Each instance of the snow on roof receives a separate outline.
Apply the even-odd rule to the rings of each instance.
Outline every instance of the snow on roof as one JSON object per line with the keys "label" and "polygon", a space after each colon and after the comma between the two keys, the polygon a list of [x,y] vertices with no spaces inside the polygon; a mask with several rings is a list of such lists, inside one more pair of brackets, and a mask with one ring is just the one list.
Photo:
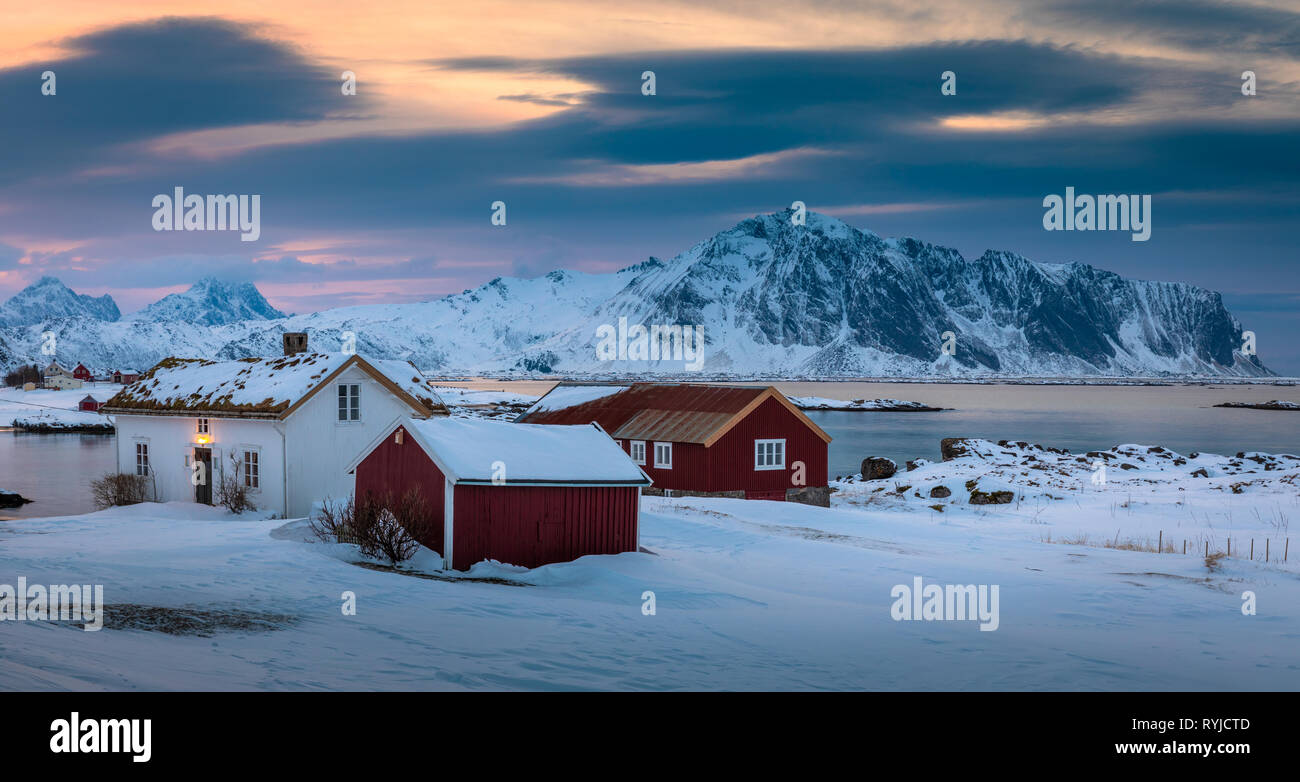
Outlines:
{"label": "snow on roof", "polygon": [[576,385],[560,384],[540,399],[526,411],[525,415],[532,413],[558,410],[576,406],[622,392],[627,389],[627,385]]}
{"label": "snow on roof", "polygon": [[505,484],[526,483],[588,483],[634,485],[648,485],[652,483],[620,447],[603,431],[592,425],[563,426],[519,424],[479,419],[438,418],[434,419],[405,419],[402,424],[438,464],[458,482],[490,482],[503,471]]}
{"label": "snow on roof", "polygon": [[204,359],[170,358],[164,360],[108,400],[106,407],[125,412],[140,411],[206,412],[271,417],[282,413],[317,389],[322,382],[353,360],[364,369],[368,367],[430,410],[443,409],[442,402],[416,368],[408,362],[389,360],[368,361],[358,356],[340,353],[303,353],[285,357],[240,359],[233,361],[211,361]]}

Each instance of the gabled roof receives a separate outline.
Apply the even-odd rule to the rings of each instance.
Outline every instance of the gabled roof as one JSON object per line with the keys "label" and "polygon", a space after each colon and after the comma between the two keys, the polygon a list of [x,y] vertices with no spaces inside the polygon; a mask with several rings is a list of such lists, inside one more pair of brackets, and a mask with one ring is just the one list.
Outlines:
{"label": "gabled roof", "polygon": [[767,399],[775,399],[823,440],[830,443],[831,438],[773,387],[676,383],[637,383],[629,385],[605,385],[561,383],[516,419],[516,423],[567,425],[595,422],[617,439],[653,440],[702,444],[709,447]]}
{"label": "gabled roof", "polygon": [[285,419],[350,366],[356,366],[409,405],[417,416],[446,414],[446,408],[432,387],[412,364],[406,361],[368,360],[354,354],[299,353],[291,356],[268,358],[251,358],[221,362],[202,359],[167,358],[107,400],[104,410],[111,413],[157,415],[197,415],[269,419]]}
{"label": "gabled roof", "polygon": [[440,417],[436,419],[398,419],[356,457],[346,470],[350,474],[381,443],[401,427],[453,483],[504,485],[648,486],[653,482],[606,433],[595,425],[553,426],[518,424],[495,420]]}

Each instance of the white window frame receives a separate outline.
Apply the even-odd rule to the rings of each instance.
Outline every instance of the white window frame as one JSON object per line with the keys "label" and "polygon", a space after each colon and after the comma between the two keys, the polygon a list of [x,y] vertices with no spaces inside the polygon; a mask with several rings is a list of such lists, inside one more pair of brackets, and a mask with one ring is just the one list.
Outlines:
{"label": "white window frame", "polygon": [[[241,446],[241,470],[243,474],[243,484],[248,490],[256,492],[260,491],[260,449],[249,446]],[[255,469],[250,470],[250,465]]]}
{"label": "white window frame", "polygon": [[646,463],[646,442],[642,440],[629,440],[629,454],[632,460],[635,464],[644,466]]}
{"label": "white window frame", "polygon": [[[660,442],[656,441],[654,444],[654,467],[660,469],[672,469],[673,455],[673,446],[672,442]],[[660,461],[660,448],[666,449],[667,461]]]}
{"label": "white window frame", "polygon": [[[347,400],[346,407],[336,405],[336,424],[353,424],[362,422],[361,405],[361,383],[338,383],[337,388],[340,393],[336,395],[336,401]],[[341,419],[338,414],[346,412],[347,417]],[[356,393],[352,394],[351,389],[355,389]],[[355,407],[351,404],[355,398]],[[351,416],[355,411],[355,417]]]}
{"label": "white window frame", "polygon": [[[786,439],[779,439],[755,439],[754,466],[755,471],[774,470],[786,470]],[[778,450],[774,448],[770,456],[766,451],[766,445],[779,445],[779,462],[767,463],[769,457],[775,459]]]}
{"label": "white window frame", "polygon": [[151,472],[149,448],[149,441],[146,439],[138,439],[134,441],[135,445],[135,475],[147,477]]}
{"label": "white window frame", "polygon": [[198,418],[196,425],[196,434],[210,434],[210,419],[206,418]]}

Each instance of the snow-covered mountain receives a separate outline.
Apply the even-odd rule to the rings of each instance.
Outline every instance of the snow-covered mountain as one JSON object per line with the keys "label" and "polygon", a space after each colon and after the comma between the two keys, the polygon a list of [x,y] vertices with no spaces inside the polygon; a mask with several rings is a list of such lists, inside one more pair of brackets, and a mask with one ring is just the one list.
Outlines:
{"label": "snow-covered mountain", "polygon": [[267,320],[284,318],[286,314],[271,306],[252,283],[226,283],[211,277],[205,277],[183,293],[169,294],[129,317],[131,320],[154,322],[177,321],[208,326],[223,325],[248,320]]}
{"label": "snow-covered mountain", "polygon": [[55,277],[44,276],[16,294],[0,306],[0,326],[25,326],[51,318],[85,318],[102,321],[117,321],[120,317],[120,312],[112,297],[106,294],[97,298],[86,295],[77,294]]}
{"label": "snow-covered mountain", "polygon": [[887,239],[810,212],[805,226],[792,226],[789,211],[748,219],[669,260],[651,259],[608,275],[557,271],[532,279],[497,278],[478,288],[430,302],[349,307],[273,320],[244,320],[195,329],[192,318],[172,321],[136,318],[116,323],[77,317],[0,330],[0,341],[17,358],[38,353],[41,329],[58,332],[60,355],[96,366],[148,366],[169,355],[225,359],[279,354],[283,331],[308,331],[312,350],[339,350],[351,332],[357,351],[383,358],[407,358],[426,371],[443,373],[684,374],[684,360],[635,360],[601,353],[602,335],[620,325],[701,326],[705,337],[701,373],[799,377],[1032,375],[1055,376],[1270,375],[1256,357],[1241,355],[1241,327],[1214,292],[1179,283],[1134,281],[1082,264],[1041,264],[1010,252],[990,251],[970,260],[953,250],[910,239]]}

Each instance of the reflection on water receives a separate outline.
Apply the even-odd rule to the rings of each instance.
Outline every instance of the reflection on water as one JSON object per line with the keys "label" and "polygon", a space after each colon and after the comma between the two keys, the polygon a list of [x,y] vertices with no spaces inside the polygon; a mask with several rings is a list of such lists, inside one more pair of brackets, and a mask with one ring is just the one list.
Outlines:
{"label": "reflection on water", "polygon": [[16,492],[35,501],[16,509],[0,509],[0,518],[49,516],[78,514],[93,510],[89,485],[91,480],[115,469],[116,456],[113,435],[79,434],[31,434],[0,430],[0,488]]}

